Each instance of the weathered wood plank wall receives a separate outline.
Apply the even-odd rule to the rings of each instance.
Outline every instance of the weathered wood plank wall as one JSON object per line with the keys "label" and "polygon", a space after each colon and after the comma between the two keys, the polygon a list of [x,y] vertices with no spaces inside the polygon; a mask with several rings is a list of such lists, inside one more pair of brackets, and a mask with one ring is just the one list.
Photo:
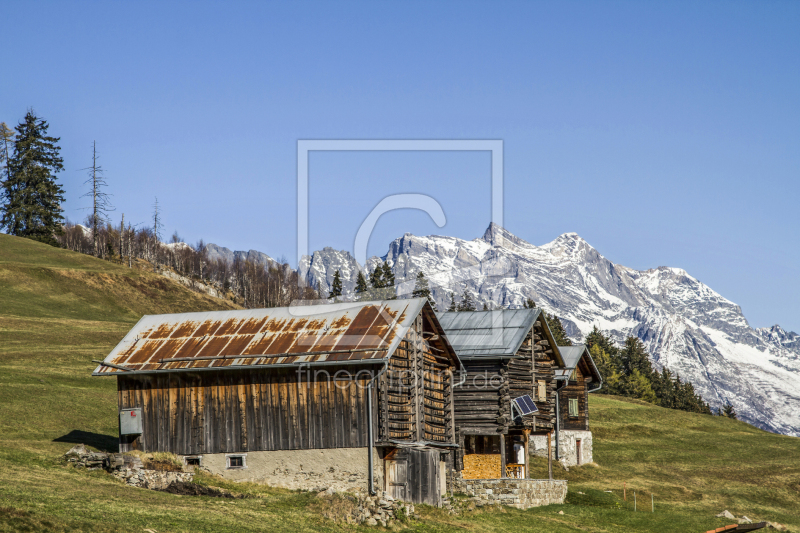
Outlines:
{"label": "weathered wood plank wall", "polygon": [[[118,399],[120,408],[142,407],[143,435],[134,440],[121,439],[122,450],[167,451],[184,455],[207,453],[232,453],[253,450],[277,450],[361,447],[367,446],[366,385],[369,376],[365,374],[355,381],[334,378],[337,368],[329,368],[326,375],[319,372],[310,380],[306,371],[299,380],[296,370],[256,369],[246,371],[228,370],[217,372],[176,373],[118,377]],[[376,413],[372,420],[378,424]]]}

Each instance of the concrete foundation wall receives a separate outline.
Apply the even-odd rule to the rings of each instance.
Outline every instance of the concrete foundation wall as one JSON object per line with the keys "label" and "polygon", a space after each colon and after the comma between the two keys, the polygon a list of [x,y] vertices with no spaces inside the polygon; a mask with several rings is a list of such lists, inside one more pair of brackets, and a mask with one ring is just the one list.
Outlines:
{"label": "concrete foundation wall", "polygon": [[[329,489],[336,491],[368,490],[368,448],[341,448],[339,449],[257,451],[229,454],[202,454],[200,468],[233,481],[259,482],[284,488],[319,491]],[[374,450],[374,465],[375,487],[378,491],[383,490],[383,461],[379,459],[377,450]],[[228,468],[227,456],[244,456],[245,467],[241,468]]]}
{"label": "concrete foundation wall", "polygon": [[457,479],[453,481],[454,491],[468,495],[481,504],[497,504],[510,506],[522,509],[553,504],[563,504],[567,493],[567,480],[549,480],[515,479],[505,478],[507,479],[477,480],[469,480]]}
{"label": "concrete foundation wall", "polygon": [[[559,454],[560,462],[566,467],[589,463],[593,462],[593,444],[591,431],[565,430],[559,431]],[[547,435],[536,435],[530,437],[530,453],[537,456],[547,457]],[[580,462],[577,455],[577,440],[581,440],[581,453]],[[553,438],[553,456],[555,459],[555,438]]]}

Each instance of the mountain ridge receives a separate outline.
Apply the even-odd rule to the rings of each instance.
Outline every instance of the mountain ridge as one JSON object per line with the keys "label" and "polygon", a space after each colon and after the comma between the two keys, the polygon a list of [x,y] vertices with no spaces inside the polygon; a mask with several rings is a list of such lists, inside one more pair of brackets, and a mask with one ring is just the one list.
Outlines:
{"label": "mountain ridge", "polygon": [[[800,436],[800,417],[795,408],[800,402],[800,335],[777,326],[753,329],[744,317],[741,308],[680,268],[663,266],[640,271],[611,262],[575,232],[565,233],[538,247],[491,223],[482,236],[472,240],[437,235],[417,236],[407,233],[391,242],[385,256],[368,258],[366,268],[371,270],[379,262],[388,261],[396,277],[398,297],[411,293],[416,273],[422,270],[430,280],[433,295],[440,310],[448,306],[452,294],[460,295],[465,288],[480,305],[486,303],[494,307],[520,307],[531,297],[539,306],[560,316],[570,338],[579,342],[596,325],[620,344],[628,334],[637,336],[645,343],[656,367],[666,367],[692,382],[704,399],[717,409],[730,402],[744,420],[770,431]],[[325,248],[302,260],[298,273],[310,283],[329,290],[335,269],[341,270],[345,295],[351,295],[358,271],[363,269],[348,252]]]}

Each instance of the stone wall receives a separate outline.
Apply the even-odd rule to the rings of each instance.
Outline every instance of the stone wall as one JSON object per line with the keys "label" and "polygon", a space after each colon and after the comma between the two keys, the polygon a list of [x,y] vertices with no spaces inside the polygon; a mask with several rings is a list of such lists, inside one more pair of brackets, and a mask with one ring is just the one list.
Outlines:
{"label": "stone wall", "polygon": [[[338,492],[350,490],[368,490],[368,448],[341,448],[336,449],[261,451],[255,451],[232,454],[205,454],[199,456],[201,469],[233,481],[258,482],[285,488],[315,491],[331,490]],[[375,449],[374,463],[375,488],[380,492],[383,488],[383,463]],[[245,465],[241,468],[228,468],[228,455],[243,456]]]}
{"label": "stone wall", "polygon": [[[578,465],[577,449],[576,441],[581,439],[581,453],[580,464],[585,464],[593,462],[593,444],[591,431],[565,430],[559,431],[559,459],[563,466],[567,467]],[[532,435],[530,438],[530,454],[538,456],[547,457],[547,435]],[[553,449],[552,453],[555,460],[555,437],[552,443]]]}
{"label": "stone wall", "polygon": [[156,490],[164,490],[173,482],[193,482],[194,473],[190,472],[153,470],[155,469],[145,469],[140,457],[130,454],[95,452],[88,451],[83,444],[77,444],[65,454],[66,461],[78,468],[85,468],[89,470],[96,470],[103,469],[132,486]]}
{"label": "stone wall", "polygon": [[522,509],[553,504],[563,504],[567,493],[567,480],[542,480],[505,478],[501,479],[469,480],[459,479],[453,480],[453,488],[454,492],[465,494],[475,500],[480,505],[489,505],[496,504],[510,506]]}
{"label": "stone wall", "polygon": [[161,490],[166,489],[172,482],[192,482],[194,474],[191,472],[173,472],[142,469],[135,469],[123,468],[123,469],[112,471],[112,475],[124,481],[129,485],[154,490]]}

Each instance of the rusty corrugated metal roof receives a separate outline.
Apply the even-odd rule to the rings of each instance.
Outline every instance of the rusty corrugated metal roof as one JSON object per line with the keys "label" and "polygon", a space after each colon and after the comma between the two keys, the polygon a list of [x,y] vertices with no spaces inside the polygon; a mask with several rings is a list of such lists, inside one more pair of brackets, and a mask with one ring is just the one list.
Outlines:
{"label": "rusty corrugated metal roof", "polygon": [[390,357],[427,302],[425,298],[300,306],[234,311],[222,311],[144,316],[104,360],[95,370],[93,375],[113,375],[127,372],[109,365],[115,365],[136,371],[194,370],[241,366],[333,362],[381,361]]}

